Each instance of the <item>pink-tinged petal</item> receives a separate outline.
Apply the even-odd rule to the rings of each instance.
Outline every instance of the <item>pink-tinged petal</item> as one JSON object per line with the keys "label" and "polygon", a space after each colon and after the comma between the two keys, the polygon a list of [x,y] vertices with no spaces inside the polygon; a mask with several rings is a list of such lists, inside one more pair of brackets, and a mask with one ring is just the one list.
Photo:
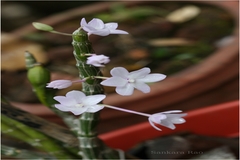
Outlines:
{"label": "pink-tinged petal", "polygon": [[103,65],[97,62],[93,62],[87,61],[87,64],[92,65],[96,67],[104,67],[106,65]]}
{"label": "pink-tinged petal", "polygon": [[87,62],[85,63],[98,67],[100,67],[105,66],[101,64],[105,64],[109,62],[110,61],[109,57],[102,55],[92,55],[92,56],[87,58]]}
{"label": "pink-tinged petal", "polygon": [[103,21],[97,18],[93,18],[88,24],[89,25],[92,27],[94,27],[96,29],[103,29],[105,25],[104,25]]}
{"label": "pink-tinged petal", "polygon": [[53,81],[49,83],[48,83],[46,87],[49,88],[59,89],[63,89],[68,87],[72,85],[72,81],[68,80],[57,80]]}
{"label": "pink-tinged petal", "polygon": [[110,61],[109,57],[102,55],[98,55],[99,59],[97,60],[101,63],[106,64],[110,62]]}
{"label": "pink-tinged petal", "polygon": [[105,65],[97,64],[98,63],[94,64],[93,65],[93,66],[98,67],[105,67]]}
{"label": "pink-tinged petal", "polygon": [[117,87],[116,90],[117,93],[124,96],[128,96],[133,94],[134,88],[131,84],[127,84],[126,86],[122,87]]}
{"label": "pink-tinged petal", "polygon": [[83,92],[74,90],[69,92],[66,94],[67,99],[68,98],[72,98],[76,100],[75,101],[78,103],[81,103],[83,98],[87,97],[86,96]]}
{"label": "pink-tinged petal", "polygon": [[168,121],[169,120],[162,120],[160,124],[161,125],[171,129],[175,129],[176,128],[173,123]]}
{"label": "pink-tinged petal", "polygon": [[55,107],[60,110],[66,112],[66,111],[70,111],[70,108],[67,106],[60,104],[55,104]]}
{"label": "pink-tinged petal", "polygon": [[121,67],[116,67],[114,68],[110,71],[110,72],[113,77],[116,77],[114,76],[119,77],[126,78],[127,80],[129,73],[125,68]]}
{"label": "pink-tinged petal", "polygon": [[157,82],[162,80],[166,78],[166,75],[162,74],[148,74],[150,75],[146,75],[145,77],[138,79],[141,81],[147,83]]}
{"label": "pink-tinged petal", "polygon": [[91,32],[98,31],[98,30],[91,26],[82,26],[83,30],[85,30],[87,32]]}
{"label": "pink-tinged petal", "polygon": [[81,21],[80,26],[82,27],[87,25],[86,19],[84,18],[82,18]]}
{"label": "pink-tinged petal", "polygon": [[160,124],[161,121],[167,118],[168,117],[164,114],[160,113],[155,113],[157,114],[153,114],[148,118],[155,123]]}
{"label": "pink-tinged petal", "polygon": [[174,113],[179,113],[183,111],[180,110],[172,110],[170,111],[160,112],[163,113],[169,114]]}
{"label": "pink-tinged petal", "polygon": [[88,108],[86,107],[82,107],[84,108],[72,108],[70,111],[75,115],[79,115],[87,111]]}
{"label": "pink-tinged petal", "polygon": [[139,82],[137,82],[133,84],[134,87],[139,90],[143,92],[144,93],[149,93],[150,92],[150,88],[147,84]]}
{"label": "pink-tinged petal", "polygon": [[111,22],[109,23],[105,23],[106,28],[108,28],[110,30],[114,30],[118,27],[118,23]]}
{"label": "pink-tinged petal", "polygon": [[87,64],[92,65],[97,67],[102,66],[104,66],[102,64],[94,60],[90,59],[88,59],[86,63]]}
{"label": "pink-tinged petal", "polygon": [[113,77],[109,78],[101,82],[100,84],[106,86],[118,87],[122,87],[126,85],[127,84],[127,80],[124,79],[120,77]]}
{"label": "pink-tinged petal", "polygon": [[104,106],[96,105],[92,106],[88,107],[89,108],[85,111],[88,112],[93,113],[97,112],[102,109],[104,108]]}
{"label": "pink-tinged petal", "polygon": [[182,113],[184,114],[164,114],[167,115],[168,119],[167,117],[167,120],[174,124],[181,124],[186,122],[185,119],[181,118],[187,115],[187,113]]}
{"label": "pink-tinged petal", "polygon": [[169,114],[163,113],[165,114],[170,118],[176,118],[174,117],[180,118],[187,115],[187,113],[177,114]]}
{"label": "pink-tinged petal", "polygon": [[76,100],[75,99],[70,97],[71,98],[69,98],[62,96],[56,96],[52,99],[54,99],[63,105],[68,106],[73,106],[77,104]]}
{"label": "pink-tinged petal", "polygon": [[102,30],[89,31],[90,35],[91,34],[102,36],[106,36],[110,34],[110,31],[107,29],[100,29]]}
{"label": "pink-tinged petal", "polygon": [[130,34],[128,32],[121,30],[110,30],[110,34]]}
{"label": "pink-tinged petal", "polygon": [[89,27],[82,27],[84,31],[88,32],[86,33],[92,32],[91,28],[90,30]]}
{"label": "pink-tinged petal", "polygon": [[151,126],[157,130],[159,131],[163,131],[155,125],[151,120],[149,116],[149,119],[148,119]]}
{"label": "pink-tinged petal", "polygon": [[84,98],[82,103],[84,106],[88,106],[95,105],[102,101],[102,100],[106,98],[106,95],[91,95],[89,96],[88,96]]}
{"label": "pink-tinged petal", "polygon": [[174,124],[181,124],[186,122],[186,120],[182,118],[173,118],[175,119],[171,119],[171,122]]}
{"label": "pink-tinged petal", "polygon": [[129,74],[129,78],[133,79],[137,79],[142,78],[149,74],[150,73],[150,69],[146,67],[143,68],[135,71],[130,72]]}

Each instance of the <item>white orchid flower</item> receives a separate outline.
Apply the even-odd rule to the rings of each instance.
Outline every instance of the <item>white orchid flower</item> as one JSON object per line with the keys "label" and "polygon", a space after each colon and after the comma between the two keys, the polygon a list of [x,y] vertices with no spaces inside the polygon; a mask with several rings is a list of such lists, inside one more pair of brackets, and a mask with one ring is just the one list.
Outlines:
{"label": "white orchid flower", "polygon": [[110,72],[112,76],[112,77],[109,78],[101,82],[101,84],[105,86],[109,86],[116,87],[116,92],[121,95],[125,96],[132,95],[135,88],[143,92],[143,93],[147,93],[150,92],[150,87],[146,84],[144,83],[150,83],[160,81],[166,78],[166,75],[160,74],[148,74],[150,73],[150,69],[146,67],[139,70],[134,71],[129,73],[125,68],[121,67],[114,67]]}
{"label": "white orchid flower", "polygon": [[93,18],[88,24],[85,19],[86,18],[82,18],[81,22],[80,24],[83,29],[84,30],[89,33],[88,34],[88,35],[95,34],[93,35],[106,36],[110,34],[128,34],[128,32],[121,30],[117,30],[118,24],[118,23],[111,22],[109,23],[105,23],[101,20],[97,18]]}
{"label": "white orchid flower", "polygon": [[86,96],[83,92],[74,90],[67,93],[66,96],[56,96],[53,98],[61,104],[55,104],[55,107],[60,110],[66,112],[70,111],[71,112],[75,115],[79,115],[85,112],[89,112],[92,113],[97,112],[105,107],[97,104],[102,101],[106,96],[104,95],[98,94],[100,95],[94,95]]}
{"label": "white orchid flower", "polygon": [[183,111],[177,110],[171,110],[173,111],[159,112],[161,113],[152,114],[148,119],[150,124],[156,129],[160,131],[162,130],[154,124],[158,124],[166,127],[171,129],[175,129],[175,125],[173,124],[180,124],[185,123],[185,119],[184,119],[181,117],[188,115],[185,113],[178,114]]}
{"label": "white orchid flower", "polygon": [[166,127],[171,129],[175,129],[175,125],[173,124],[180,124],[185,123],[185,119],[182,118],[182,117],[187,115],[187,113],[179,113],[183,111],[179,110],[175,110],[163,112],[153,114],[149,114],[140,112],[118,107],[107,105],[104,104],[105,107],[120,111],[134,114],[142,116],[148,117],[149,122],[152,127],[159,131],[161,131],[161,129],[154,124],[158,124]]}
{"label": "white orchid flower", "polygon": [[93,55],[87,58],[87,62],[85,63],[92,65],[96,67],[104,67],[103,63],[104,64],[107,64],[109,61],[110,63],[110,61],[109,57],[102,55],[97,55],[93,54]]}

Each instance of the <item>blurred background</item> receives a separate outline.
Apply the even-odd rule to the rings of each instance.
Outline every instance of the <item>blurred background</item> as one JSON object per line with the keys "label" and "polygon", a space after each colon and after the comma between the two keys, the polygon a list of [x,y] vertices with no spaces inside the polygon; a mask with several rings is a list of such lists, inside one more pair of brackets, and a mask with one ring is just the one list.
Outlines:
{"label": "blurred background", "polygon": [[[108,77],[110,69],[116,66],[123,66],[130,71],[149,66],[153,72],[164,73],[170,78],[153,88],[155,94],[148,97],[136,91],[132,99],[115,95],[114,88],[104,87],[110,98],[106,99],[108,103],[127,108],[150,113],[158,112],[168,109],[181,109],[185,111],[239,99],[238,54],[238,2],[226,1],[204,2],[165,2],[161,1],[151,2],[119,2],[75,1],[71,2],[61,1],[36,1],[2,1],[1,9],[2,23],[1,29],[2,39],[1,72],[2,95],[19,107],[25,110],[29,110],[28,104],[41,106],[37,98],[33,93],[32,89],[26,77],[26,73],[24,57],[24,52],[28,50],[33,53],[37,60],[52,72],[52,79],[69,79],[73,80],[78,78],[78,73],[72,53],[71,38],[50,33],[38,31],[30,24],[35,21],[40,21],[53,26],[58,31],[71,33],[79,27],[81,18],[85,17],[89,21],[95,17],[101,18],[104,22],[119,22],[119,29],[128,31],[131,35],[112,35],[105,37],[93,36],[89,37],[96,53],[108,55],[112,61],[102,70],[104,75]],[[107,110],[103,112],[103,123],[100,132],[105,132],[147,120],[140,117],[132,117],[126,114]],[[56,122],[62,123],[46,109],[46,113],[35,108],[33,113]],[[82,86],[78,84],[58,92],[59,96],[73,89],[78,89]],[[180,87],[175,87],[177,83]],[[114,124],[110,120],[114,120]]]}
{"label": "blurred background", "polygon": [[11,31],[37,20],[51,15],[54,14],[65,11],[69,9],[86,5],[96,3],[96,1],[74,1],[70,2],[64,1],[2,1],[1,15],[2,21],[3,22],[1,28],[3,32],[11,32]]}

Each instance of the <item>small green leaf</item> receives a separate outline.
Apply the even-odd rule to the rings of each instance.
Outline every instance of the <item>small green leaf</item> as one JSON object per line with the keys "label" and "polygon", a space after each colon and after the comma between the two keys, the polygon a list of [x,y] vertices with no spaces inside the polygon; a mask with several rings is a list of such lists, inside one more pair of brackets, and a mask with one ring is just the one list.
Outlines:
{"label": "small green leaf", "polygon": [[32,23],[32,24],[36,29],[46,31],[53,31],[54,30],[53,27],[50,26],[46,24],[35,22]]}

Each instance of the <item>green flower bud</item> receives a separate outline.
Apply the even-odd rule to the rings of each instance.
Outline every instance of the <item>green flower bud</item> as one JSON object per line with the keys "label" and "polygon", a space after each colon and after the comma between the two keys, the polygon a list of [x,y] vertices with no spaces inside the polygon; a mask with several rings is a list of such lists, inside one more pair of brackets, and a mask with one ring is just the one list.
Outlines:
{"label": "green flower bud", "polygon": [[46,85],[48,82],[49,84],[50,78],[50,72],[42,66],[40,65],[36,66],[35,66],[29,69],[27,75],[28,79],[32,85],[36,87]]}
{"label": "green flower bud", "polygon": [[36,29],[46,31],[53,31],[54,30],[53,27],[50,26],[42,23],[34,22],[32,24]]}

